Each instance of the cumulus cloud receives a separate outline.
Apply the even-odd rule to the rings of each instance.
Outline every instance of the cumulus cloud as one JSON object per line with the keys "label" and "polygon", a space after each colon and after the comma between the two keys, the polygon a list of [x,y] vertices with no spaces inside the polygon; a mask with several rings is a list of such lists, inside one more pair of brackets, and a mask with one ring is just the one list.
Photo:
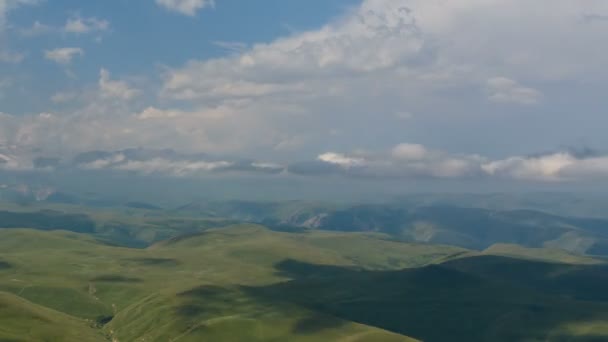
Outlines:
{"label": "cumulus cloud", "polygon": [[608,154],[578,154],[567,150],[529,156],[514,156],[495,160],[475,154],[456,154],[415,144],[403,143],[385,151],[357,151],[349,153],[330,152],[321,154],[315,159],[286,165],[281,163],[251,159],[237,159],[197,153],[182,153],[169,149],[130,149],[114,151],[93,151],[77,154],[72,158],[60,159],[43,155],[38,151],[26,150],[3,144],[3,134],[0,130],[0,169],[10,171],[69,169],[103,172],[131,172],[143,175],[154,175],[176,177],[194,177],[211,174],[226,174],[230,173],[320,177],[325,177],[330,175],[360,179],[436,179],[459,180],[500,180],[546,182],[573,182],[608,179]]}
{"label": "cumulus cloud", "polygon": [[110,22],[107,20],[94,17],[87,17],[75,16],[67,19],[63,26],[53,26],[45,24],[37,20],[29,27],[20,29],[19,31],[23,36],[27,37],[40,36],[38,35],[57,33],[81,35],[80,34],[98,33],[110,30]]}
{"label": "cumulus cloud", "polygon": [[528,105],[538,103],[542,96],[541,92],[532,88],[523,86],[517,82],[511,79],[503,77],[494,77],[487,81],[488,90],[489,94],[488,97],[491,101],[505,103],[512,103]]}
{"label": "cumulus cloud", "polygon": [[273,174],[282,172],[286,167],[276,163],[262,162],[250,160],[232,160],[224,158],[214,158],[201,154],[182,154],[171,150],[129,149],[115,152],[94,151],[77,155],[72,162],[77,168],[85,170],[127,171],[147,175],[153,174],[158,175],[182,177],[213,173],[220,173],[239,172]]}
{"label": "cumulus cloud", "polygon": [[45,58],[59,64],[66,65],[71,63],[74,57],[80,56],[84,56],[84,50],[80,48],[74,47],[67,47],[65,48],[58,48],[51,50],[45,50],[44,54]]}
{"label": "cumulus cloud", "polygon": [[495,160],[475,154],[453,154],[419,145],[403,143],[396,146],[387,152],[365,153],[357,152],[349,154],[329,153],[321,154],[315,162],[295,163],[289,167],[290,172],[303,175],[340,174],[347,176],[370,178],[432,178],[455,179],[487,179],[485,178],[551,182],[578,181],[589,179],[608,179],[608,155],[580,154],[570,151],[563,151],[533,156],[514,156],[503,159]]}
{"label": "cumulus cloud", "polygon": [[171,70],[167,73],[164,88],[164,96],[180,99],[196,99],[214,97],[266,96],[279,92],[305,92],[309,89],[301,83],[316,80],[342,79],[356,74],[367,73],[396,67],[405,63],[423,51],[424,42],[415,24],[415,19],[407,8],[396,2],[379,5],[372,1],[366,1],[357,11],[348,16],[345,20],[327,25],[318,30],[301,33],[266,44],[258,44],[240,54],[231,57],[204,61],[194,61],[179,69]]}
{"label": "cumulus cloud", "polygon": [[[559,0],[552,3],[552,18],[541,15],[547,10],[544,2],[493,0],[484,5],[474,0],[448,2],[436,0],[366,0],[343,16],[315,30],[294,33],[267,43],[259,43],[221,58],[191,61],[180,67],[170,67],[165,71],[161,98],[166,101],[174,100],[190,104],[220,104],[230,106],[231,101],[248,101],[260,108],[259,112],[249,112],[272,129],[283,130],[285,142],[296,136],[310,144],[338,140],[321,136],[320,132],[329,121],[337,122],[347,134],[343,138],[370,134],[364,127],[379,124],[384,119],[406,118],[403,124],[414,125],[428,113],[453,117],[464,112],[474,112],[487,100],[499,103],[523,105],[543,105],[544,90],[529,86],[557,82],[568,82],[579,79],[595,80],[607,77],[604,66],[608,51],[600,43],[608,32],[608,26],[584,24],[581,13],[601,13],[608,8],[608,3]],[[289,103],[290,110],[272,111]],[[294,124],[283,126],[282,120],[291,120]],[[416,112],[415,118],[403,107]],[[278,146],[281,142],[273,141],[272,146]],[[588,51],[583,54],[572,51]]]}
{"label": "cumulus cloud", "polygon": [[320,161],[331,164],[337,165],[344,168],[348,169],[354,167],[360,166],[364,164],[364,159],[357,157],[350,157],[343,154],[330,152],[319,155],[317,159]]}
{"label": "cumulus cloud", "polygon": [[197,11],[204,8],[209,7],[213,7],[215,4],[214,0],[155,0],[158,5],[171,11],[190,16],[196,15]]}
{"label": "cumulus cloud", "polygon": [[63,31],[69,33],[82,34],[94,32],[99,31],[104,31],[109,29],[109,22],[106,20],[100,19],[93,17],[85,18],[77,16],[79,17],[69,18],[63,28]]}
{"label": "cumulus cloud", "polygon": [[[593,27],[576,20],[584,11],[593,12],[608,9],[608,5],[601,2],[575,2],[564,0],[552,2],[553,16],[540,22],[537,15],[546,11],[546,4],[541,2],[494,0],[483,6],[477,0],[468,0],[448,3],[436,0],[366,0],[348,15],[319,29],[300,33],[265,44],[257,44],[236,56],[211,60],[190,62],[182,68],[172,70],[167,74],[164,89],[164,95],[179,99],[194,99],[214,96],[225,97],[249,95],[254,96],[269,95],[280,89],[295,87],[295,91],[303,92],[311,87],[296,87],[302,83],[322,79],[329,85],[334,80],[352,81],[352,76],[375,73],[378,80],[398,79],[407,83],[433,80],[442,84],[456,77],[461,83],[478,82],[481,87],[489,87],[492,92],[490,96],[495,101],[526,103],[538,102],[540,91],[520,85],[514,78],[565,79],[589,72],[580,58],[596,66],[603,66],[603,59],[596,55],[584,56],[564,50],[564,41],[584,51],[591,50],[607,58],[608,50],[586,43],[591,39],[598,39],[606,33],[607,28]],[[492,73],[499,70],[508,76],[497,78]],[[393,70],[390,74],[381,73],[382,70]],[[470,18],[485,18],[471,22]]]}
{"label": "cumulus cloud", "polygon": [[98,84],[100,92],[102,97],[107,98],[117,98],[125,100],[130,100],[134,98],[140,94],[139,90],[131,87],[124,81],[112,80],[110,76],[111,76],[109,71],[105,69],[100,69],[100,76]]}
{"label": "cumulus cloud", "polygon": [[512,157],[501,160],[489,162],[483,165],[484,171],[488,174],[494,176],[525,180],[556,181],[579,180],[602,178],[608,178],[608,156],[596,156],[590,157],[578,156],[570,152],[557,152],[545,155],[526,157]]}
{"label": "cumulus cloud", "polygon": [[315,169],[313,164],[297,164],[289,170],[299,174],[318,173],[322,170],[332,173],[339,173],[349,176],[371,178],[446,178],[461,179],[482,176],[481,166],[486,159],[476,155],[453,155],[440,150],[430,149],[421,145],[404,143],[398,145],[386,152],[357,152],[349,154],[327,153],[321,154],[317,160],[335,167],[329,168],[317,162]]}
{"label": "cumulus cloud", "polygon": [[[321,27],[250,45],[221,44],[234,51],[224,57],[191,61],[181,65],[164,67],[158,101],[148,101],[140,106],[133,99],[144,92],[105,70],[101,70],[96,94],[86,100],[82,108],[45,117],[33,115],[12,118],[11,139],[34,148],[75,150],[96,148],[120,149],[126,146],[170,147],[191,152],[206,152],[249,155],[292,160],[305,159],[319,151],[332,151],[290,168],[296,170],[321,170],[363,175],[461,177],[517,175],[515,162],[495,161],[472,154],[455,155],[420,145],[404,144],[379,153],[339,153],[350,145],[379,140],[376,146],[393,142],[415,131],[401,132],[399,128],[413,126],[431,116],[421,127],[428,130],[441,119],[449,117],[452,123],[490,101],[515,104],[539,104],[534,109],[544,106],[551,96],[543,85],[556,83],[563,87],[583,80],[590,83],[606,80],[608,52],[603,43],[608,32],[608,26],[597,20],[583,20],[586,16],[608,14],[608,1],[551,0],[551,16],[546,15],[548,1],[506,0],[470,0],[454,1],[432,0],[366,0]],[[158,5],[191,15],[212,2],[158,0]],[[492,136],[485,126],[471,132],[470,140],[478,136]],[[82,18],[72,26],[104,27]],[[70,101],[71,97],[59,92],[53,99],[57,102]],[[591,160],[566,152],[575,162]],[[433,145],[446,146],[451,132],[446,132],[444,140]],[[553,172],[560,180],[569,172]],[[543,161],[544,165],[552,165],[558,161]],[[527,162],[531,157],[523,156],[517,157]],[[598,169],[595,163],[587,168]],[[142,102],[150,99],[141,95]]]}
{"label": "cumulus cloud", "polygon": [[[28,151],[20,149],[15,146],[8,145],[4,144],[3,140],[3,131],[0,127],[0,170],[21,171],[26,171],[34,169],[35,166],[33,154]],[[0,111],[0,120],[3,115]]]}
{"label": "cumulus cloud", "polygon": [[396,146],[392,149],[391,154],[395,159],[402,160],[420,160],[425,158],[429,153],[426,147],[419,144],[412,144],[404,143]]}

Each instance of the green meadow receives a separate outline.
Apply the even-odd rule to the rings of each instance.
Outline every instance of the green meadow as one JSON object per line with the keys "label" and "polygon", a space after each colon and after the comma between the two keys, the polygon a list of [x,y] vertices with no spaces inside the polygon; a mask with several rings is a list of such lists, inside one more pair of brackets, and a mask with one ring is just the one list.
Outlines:
{"label": "green meadow", "polygon": [[[150,222],[157,220],[183,226],[195,219],[140,217],[130,216],[130,226],[125,224],[127,215],[119,220],[98,212],[91,215],[96,223],[93,232],[64,231],[49,227],[0,229],[0,341],[345,341],[599,341],[608,339],[608,266],[600,259],[551,248],[534,248],[499,243],[480,251],[453,246],[400,241],[385,233],[327,231],[310,229],[283,231],[255,224],[233,224],[217,218],[218,228],[207,228],[208,222],[177,235],[178,228],[164,227],[170,231],[163,240]],[[145,247],[136,247],[116,240],[117,234],[98,228],[115,219],[141,236],[150,235],[149,242]],[[78,222],[84,217],[69,217]]]}

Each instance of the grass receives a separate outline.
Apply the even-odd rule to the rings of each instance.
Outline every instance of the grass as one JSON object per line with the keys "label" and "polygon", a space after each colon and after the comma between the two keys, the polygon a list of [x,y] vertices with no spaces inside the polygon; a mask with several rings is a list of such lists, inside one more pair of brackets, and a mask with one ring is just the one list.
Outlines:
{"label": "grass", "polygon": [[0,340],[6,342],[13,341],[34,342],[43,341],[47,342],[78,341],[107,341],[106,337],[100,330],[92,328],[90,322],[67,315],[29,302],[15,295],[0,291]]}
{"label": "grass", "polygon": [[[0,340],[51,341],[202,341],[411,341],[415,338],[426,341],[460,340],[479,341],[522,340],[528,337],[540,340],[567,340],[608,336],[608,297],[603,295],[608,270],[594,259],[578,257],[545,249],[523,249],[510,246],[496,246],[482,253],[472,252],[459,247],[396,242],[384,234],[307,231],[292,233],[273,231],[259,225],[243,224],[200,231],[158,242],[147,248],[129,248],[103,244],[97,236],[63,231],[40,231],[24,229],[0,229]],[[491,254],[517,256],[517,260]],[[547,263],[546,259],[571,263]]]}
{"label": "grass", "polygon": [[[17,295],[35,304],[59,311],[76,319],[94,322],[113,317],[103,328],[104,332],[121,341],[151,340],[165,341],[168,336],[180,336],[180,341],[194,341],[212,336],[216,338],[232,330],[221,328],[236,324],[242,325],[242,334],[263,340],[270,338],[308,341],[327,340],[407,340],[405,337],[376,328],[336,319],[340,324],[321,328],[313,334],[297,334],[299,324],[307,327],[306,321],[317,313],[295,305],[277,306],[273,303],[258,303],[246,294],[236,289],[241,286],[264,286],[288,280],[289,276],[278,271],[273,267],[288,257],[307,262],[341,266],[359,269],[396,269],[406,265],[422,265],[442,256],[457,252],[462,249],[405,244],[384,240],[382,236],[343,233],[309,232],[298,234],[275,232],[257,225],[240,225],[229,228],[216,229],[156,244],[144,250],[105,245],[87,235],[59,231],[45,232],[23,229],[0,230],[0,250],[3,250],[2,261],[7,266],[0,269],[0,290]],[[188,310],[188,305],[194,305],[191,298],[180,294],[201,286],[214,286],[221,289],[231,289],[232,300],[243,305],[229,305],[210,315]],[[359,248],[346,247],[351,243],[356,244],[359,239]],[[344,245],[336,247],[338,241],[345,241]],[[231,337],[227,335],[222,339],[230,341]]]}
{"label": "grass", "polygon": [[[595,288],[579,289],[579,282],[592,280],[574,272],[556,282],[560,285],[544,289],[551,282],[544,273],[534,277],[528,276],[538,270],[567,271],[572,268],[584,273],[588,266],[538,263],[531,270],[527,261],[498,257],[481,256],[460,259],[440,265],[431,265],[419,268],[395,271],[365,271],[298,263],[294,260],[278,266],[293,275],[291,281],[264,287],[251,287],[247,289],[252,296],[300,305],[312,310],[347,320],[378,327],[427,341],[551,341],[607,340],[608,302],[604,293],[608,271],[604,269],[593,269]],[[505,268],[511,268],[510,276],[501,277],[495,275]],[[487,265],[487,271],[477,265]]]}
{"label": "grass", "polygon": [[529,248],[517,245],[509,244],[495,244],[483,251],[482,254],[492,255],[507,256],[540,261],[557,262],[573,264],[596,264],[601,263],[601,260],[586,256],[579,255],[565,251],[566,250],[551,248]]}

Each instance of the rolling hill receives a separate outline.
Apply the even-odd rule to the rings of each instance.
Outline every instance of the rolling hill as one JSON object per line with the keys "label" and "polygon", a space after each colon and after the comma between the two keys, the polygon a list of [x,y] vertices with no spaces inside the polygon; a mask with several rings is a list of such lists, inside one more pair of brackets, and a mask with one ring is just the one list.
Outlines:
{"label": "rolling hill", "polygon": [[[550,240],[557,232],[589,234],[600,240],[602,232],[602,220],[571,219],[535,212],[502,212],[422,207],[408,211],[382,206],[335,208],[321,223],[337,225],[333,228],[278,229],[294,226],[284,223],[267,227],[255,224],[230,224],[231,220],[217,216],[208,218],[136,208],[131,213],[93,210],[83,214],[67,211],[35,211],[30,222],[27,210],[10,212],[11,226],[0,230],[0,340],[13,341],[265,341],[436,341],[455,340],[478,341],[598,341],[608,339],[608,269],[603,260],[570,252],[542,241]],[[452,234],[476,236],[479,242],[474,249],[438,244],[433,240],[407,238],[407,225],[399,229],[385,228],[429,218],[450,227]],[[62,218],[70,230],[72,222],[94,222],[94,231],[60,230]],[[130,247],[123,236],[108,228],[112,223],[145,244]],[[285,218],[308,211],[291,202],[288,209],[277,209]],[[489,243],[515,239],[516,244]],[[43,214],[57,221],[45,222]],[[35,229],[17,228],[18,223]]]}

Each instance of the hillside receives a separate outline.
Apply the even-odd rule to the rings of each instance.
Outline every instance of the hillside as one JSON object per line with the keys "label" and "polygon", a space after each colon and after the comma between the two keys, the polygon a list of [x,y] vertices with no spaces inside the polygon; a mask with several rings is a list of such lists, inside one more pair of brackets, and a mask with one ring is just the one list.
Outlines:
{"label": "hillside", "polygon": [[[13,339],[17,336],[31,336],[28,341],[47,335],[59,341],[88,341],[106,337],[115,341],[270,341],[443,341],[448,337],[471,341],[496,341],[528,338],[553,341],[588,340],[608,338],[608,299],[604,290],[608,284],[608,268],[601,260],[571,254],[559,249],[522,247],[517,245],[495,245],[482,252],[444,245],[397,241],[386,233],[307,230],[284,232],[253,224],[239,224],[193,232],[157,242],[146,248],[132,248],[109,245],[94,234],[84,234],[59,230],[0,229],[0,290],[5,302],[0,309],[6,318],[7,328],[0,331],[0,338]],[[31,324],[32,320],[54,312],[47,324]],[[51,328],[57,325],[68,328],[61,336]]]}
{"label": "hillside", "polygon": [[106,336],[100,331],[92,326],[92,323],[34,304],[12,294],[0,291],[0,341],[23,342],[42,342],[85,341],[96,342],[107,341]]}
{"label": "hillside", "polygon": [[[604,290],[608,283],[608,269],[604,267],[577,266],[541,263],[498,257],[483,256],[460,259],[443,264],[397,271],[371,272],[286,261],[277,268],[292,275],[295,280],[264,287],[246,288],[252,296],[298,304],[313,310],[344,319],[379,327],[427,341],[600,341],[608,339],[608,302]],[[555,281],[554,274],[566,273]],[[546,270],[537,275],[536,270]]]}
{"label": "hillside", "polygon": [[[18,229],[0,230],[0,247],[3,251],[0,290],[17,295],[31,302],[104,327],[103,332],[121,341],[131,341],[145,336],[146,340],[165,341],[167,336],[182,336],[181,341],[197,341],[203,338],[231,341],[229,326],[238,326],[242,336],[258,336],[261,341],[273,335],[278,339],[309,341],[342,338],[355,341],[407,341],[407,338],[372,327],[326,316],[336,324],[326,326],[318,322],[327,320],[315,312],[298,306],[259,301],[240,290],[239,286],[264,286],[290,279],[288,275],[276,272],[274,266],[288,257],[307,262],[365,269],[395,269],[426,264],[464,251],[457,248],[406,244],[385,240],[381,235],[311,232],[300,234],[273,232],[260,226],[241,225],[173,239],[145,249],[133,249],[104,245],[85,235],[62,231],[48,232]],[[221,300],[211,312],[196,309],[198,304],[192,297],[198,288],[206,286],[228,291],[229,295]],[[299,334],[300,330],[319,325],[314,333]],[[212,324],[214,329],[197,329]],[[203,298],[204,307],[209,305],[209,299]]]}

